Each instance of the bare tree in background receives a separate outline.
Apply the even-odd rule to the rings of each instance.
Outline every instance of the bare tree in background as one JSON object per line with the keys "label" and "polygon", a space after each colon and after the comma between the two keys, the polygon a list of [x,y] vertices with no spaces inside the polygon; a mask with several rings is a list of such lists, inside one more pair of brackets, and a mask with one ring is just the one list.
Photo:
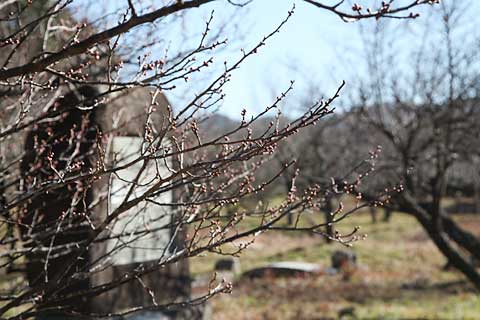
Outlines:
{"label": "bare tree in background", "polygon": [[[252,125],[277,106],[292,89],[291,83],[266,110],[252,117],[242,112],[243,122],[232,131],[208,138],[198,129],[197,118],[202,112],[216,106],[223,98],[222,89],[242,63],[256,54],[287,22],[293,11],[272,31],[235,61],[226,62],[220,71],[213,71],[208,81],[190,91],[191,100],[182,106],[170,107],[162,93],[176,90],[178,84],[190,81],[213,66],[213,57],[226,43],[207,20],[195,47],[173,52],[158,49],[166,46],[159,31],[175,27],[175,17],[214,0],[171,1],[161,7],[128,0],[108,11],[97,21],[77,21],[78,10],[88,12],[88,3],[62,0],[42,1],[7,0],[0,4],[1,88],[1,178],[2,196],[0,230],[1,268],[13,272],[7,285],[2,286],[0,313],[1,319],[29,319],[47,314],[98,317],[122,316],[143,310],[171,310],[199,304],[216,295],[231,290],[231,284],[212,280],[209,290],[196,297],[164,297],[157,301],[160,288],[150,287],[141,280],[147,275],[203,253],[240,254],[262,232],[278,230],[300,230],[318,232],[324,223],[302,228],[298,223],[288,227],[278,226],[279,222],[293,211],[299,221],[305,212],[319,205],[323,196],[329,189],[314,183],[300,191],[295,188],[294,176],[289,194],[281,204],[274,207],[259,206],[254,210],[241,210],[225,216],[225,209],[252,194],[260,192],[280,175],[293,161],[264,181],[255,181],[254,175],[283,140],[316,123],[330,113],[341,88],[328,99],[315,102],[302,114],[283,125],[274,122],[261,134],[252,134]],[[133,248],[138,241],[163,231],[180,236],[181,242],[169,241],[156,249],[157,258],[120,273],[101,283],[84,281],[112,268],[117,252]],[[410,11],[413,7],[437,1],[417,0],[395,8],[395,2],[384,3],[377,9],[349,8],[341,3],[331,7],[315,1],[307,2],[347,20],[387,17],[410,18],[417,16]],[[88,307],[89,301],[129,282],[139,282],[150,300],[135,306],[109,312],[98,312]],[[130,127],[139,118],[142,122],[139,143],[126,143],[126,152],[120,152],[115,138],[136,131]],[[355,175],[343,185],[344,189],[354,190],[361,179]],[[345,218],[360,206],[338,211],[334,222]],[[257,227],[244,228],[241,222],[248,217],[256,219]],[[100,256],[90,256],[91,249],[103,244],[106,249]],[[130,219],[143,221],[143,228],[128,229]],[[351,241],[352,235],[336,235],[335,240],[344,243]],[[159,209],[154,217],[146,217],[150,205]],[[248,3],[225,1],[225,6],[240,7]],[[31,268],[39,271],[37,275],[19,276]],[[114,104],[123,96],[133,96],[134,100],[121,100],[121,106]],[[113,17],[120,17],[112,27],[108,22]],[[147,87],[149,95],[135,93]],[[126,33],[143,35],[127,39]],[[110,106],[119,109],[109,114]],[[91,9],[100,5],[92,2]],[[134,174],[125,176],[125,170]]]}
{"label": "bare tree in background", "polygon": [[[278,163],[284,163],[287,159],[298,158],[295,167],[290,169],[289,175],[284,175],[284,186],[287,192],[291,189],[287,178],[295,176],[295,170],[299,170],[302,174],[297,178],[297,184],[301,189],[312,184],[317,184],[328,190],[321,199],[319,209],[324,214],[326,239],[328,243],[334,240],[335,232],[333,225],[334,218],[333,214],[340,205],[342,198],[345,194],[344,190],[344,181],[350,176],[365,173],[367,167],[356,164],[363,163],[360,157],[364,157],[369,149],[368,143],[361,144],[362,148],[351,148],[352,138],[350,134],[346,119],[342,116],[331,115],[328,119],[324,119],[318,126],[308,128],[299,134],[298,141],[291,139],[287,140],[280,146],[276,156]],[[293,216],[289,218],[289,224],[293,224],[295,220]]]}
{"label": "bare tree in background", "polygon": [[388,21],[380,21],[373,26],[374,32],[365,33],[368,29],[364,29],[368,75],[364,80],[360,90],[361,106],[354,111],[357,115],[356,126],[352,126],[352,132],[358,137],[360,130],[366,130],[369,144],[380,144],[383,149],[383,156],[377,167],[375,177],[368,181],[367,192],[388,187],[390,182],[401,181],[405,190],[382,204],[413,215],[451,265],[463,273],[476,287],[480,289],[480,275],[469,257],[480,259],[480,239],[456,223],[445,209],[445,199],[457,192],[467,192],[472,197],[478,177],[478,156],[480,149],[478,141],[480,115],[479,110],[479,81],[480,71],[478,47],[480,40],[477,21],[469,19],[466,10],[469,6],[468,2],[444,1],[431,14],[423,26],[417,25],[411,28],[423,39],[414,46],[408,47],[396,42],[397,32],[408,32],[406,28],[389,25]]}

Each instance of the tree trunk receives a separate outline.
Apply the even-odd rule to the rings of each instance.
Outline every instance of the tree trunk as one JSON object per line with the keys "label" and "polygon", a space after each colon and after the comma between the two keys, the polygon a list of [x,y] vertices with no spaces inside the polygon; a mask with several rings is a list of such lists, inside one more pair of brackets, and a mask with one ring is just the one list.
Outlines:
{"label": "tree trunk", "polygon": [[471,233],[461,228],[454,220],[449,217],[442,215],[442,222],[445,233],[449,236],[449,238],[459,245],[459,246],[468,251],[471,255],[477,259],[480,259],[480,239]]}
{"label": "tree trunk", "polygon": [[389,222],[391,218],[393,210],[389,207],[385,207],[384,210],[384,216],[383,221],[385,222]]}
{"label": "tree trunk", "polygon": [[[468,278],[471,283],[480,291],[480,275],[472,264],[456,249],[450,245],[449,237],[452,237],[453,241],[457,242],[457,240],[466,245],[465,241],[468,237],[469,233],[463,230],[452,220],[442,215],[442,218],[439,224],[435,223],[434,215],[418,204],[412,197],[405,193],[402,196],[403,203],[406,210],[405,211],[413,215],[419,222],[425,230],[431,239],[443,255],[447,258],[450,265],[454,267]],[[468,252],[473,254],[478,252],[471,251],[469,246]],[[455,238],[450,235],[455,233]],[[444,226],[446,222],[447,227]]]}
{"label": "tree trunk", "polygon": [[480,291],[480,274],[476,270],[474,266],[463,256],[449,244],[448,238],[445,233],[440,230],[436,230],[435,226],[431,222],[430,220],[424,219],[423,215],[414,215],[429,235],[431,239],[440,251],[448,260],[449,264],[455,268],[467,277],[472,284]]}
{"label": "tree trunk", "polygon": [[377,211],[375,207],[371,206],[369,208],[371,219],[371,221],[374,225],[377,221]]}
{"label": "tree trunk", "polygon": [[474,193],[473,195],[474,199],[474,203],[475,213],[478,214],[480,213],[480,189],[479,184],[478,177],[477,175],[474,179],[473,186],[474,184]]}
{"label": "tree trunk", "polygon": [[326,233],[329,237],[325,238],[327,239],[327,243],[331,243],[334,236],[333,221],[332,211],[333,211],[332,199],[329,196],[326,200],[325,205],[323,209],[325,215],[326,229]]}

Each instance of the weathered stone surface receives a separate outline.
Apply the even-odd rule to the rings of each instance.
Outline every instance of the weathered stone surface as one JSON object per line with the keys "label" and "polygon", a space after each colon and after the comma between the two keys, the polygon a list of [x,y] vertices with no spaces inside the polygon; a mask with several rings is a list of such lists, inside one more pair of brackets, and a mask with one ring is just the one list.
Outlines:
{"label": "weathered stone surface", "polygon": [[243,277],[251,278],[268,277],[268,276],[275,277],[293,277],[307,275],[319,274],[321,270],[320,266],[316,264],[303,262],[292,262],[286,261],[284,262],[279,262],[268,264],[268,265],[252,269],[243,273]]}
{"label": "weathered stone surface", "polygon": [[203,303],[203,304],[194,306],[190,306],[184,307],[179,310],[173,310],[164,312],[160,311],[144,311],[138,312],[121,318],[111,319],[114,320],[208,320],[212,319],[212,314],[211,305],[208,303]]}
{"label": "weathered stone surface", "polygon": [[223,258],[217,261],[215,264],[214,270],[217,271],[227,271],[231,272],[235,274],[239,274],[241,271],[240,260],[237,258],[231,257],[227,257],[229,258]]}
{"label": "weathered stone surface", "polygon": [[[117,252],[113,257],[105,254],[118,244],[107,241],[98,244],[91,251],[92,260],[100,259],[98,263],[105,263],[109,266],[91,276],[93,285],[107,283],[133,270],[154,266],[159,258],[182,249],[184,232],[177,232],[174,241],[169,241],[174,230],[160,229],[173,218],[170,206],[149,205],[143,202],[120,216],[111,231],[113,235],[121,233],[129,234],[133,231],[142,231],[147,223],[149,228],[158,230],[151,232]],[[166,116],[169,103],[164,95],[159,95],[156,110],[148,114],[151,97],[149,90],[143,89],[125,91],[102,108],[96,109],[96,117],[107,141],[107,166],[119,165],[129,160],[128,154],[140,151],[146,125],[156,134],[163,132],[168,123]],[[160,304],[188,300],[190,296],[190,279],[187,259],[179,262],[143,275],[140,281],[130,281],[97,297],[92,304],[93,310],[100,313],[121,311],[133,307],[149,305],[153,299],[143,285],[153,289],[156,301]],[[131,181],[140,168],[133,166],[127,170],[119,170],[116,176],[119,180],[113,179],[109,189],[109,179],[102,179],[94,183],[96,205],[94,218],[101,221],[106,217],[108,210],[115,208],[122,202],[125,194],[121,189],[129,185],[121,181]],[[151,169],[147,167],[141,179],[141,186],[135,188],[133,196],[138,196],[148,187],[155,183],[155,179],[148,179],[156,175],[150,173]],[[160,203],[169,203],[176,197],[175,192],[164,192],[156,200]],[[159,312],[148,312],[134,315],[148,319],[162,319]],[[155,166],[161,176],[168,175],[167,171],[159,161]],[[109,261],[103,261],[101,257],[107,257]],[[168,163],[174,168],[176,163]],[[126,240],[122,236],[119,240]],[[164,139],[164,144],[169,139]]]}
{"label": "weathered stone surface", "polygon": [[356,268],[357,264],[357,257],[355,253],[350,251],[337,250],[332,253],[331,258],[331,267],[337,270],[350,270]]}

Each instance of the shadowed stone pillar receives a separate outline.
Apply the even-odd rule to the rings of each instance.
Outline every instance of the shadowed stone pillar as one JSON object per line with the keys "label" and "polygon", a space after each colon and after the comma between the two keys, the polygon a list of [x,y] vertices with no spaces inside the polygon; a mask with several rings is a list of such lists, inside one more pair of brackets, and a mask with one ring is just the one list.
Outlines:
{"label": "shadowed stone pillar", "polygon": [[[67,298],[70,293],[88,289],[89,279],[71,277],[81,271],[88,262],[88,254],[83,254],[74,244],[87,238],[91,229],[88,225],[88,217],[91,213],[88,208],[88,204],[92,199],[92,191],[88,185],[88,181],[80,180],[62,183],[69,177],[88,172],[92,167],[92,151],[95,145],[98,129],[95,123],[95,115],[87,108],[77,108],[78,102],[96,95],[96,91],[89,87],[83,87],[75,92],[70,92],[56,102],[49,110],[55,114],[51,117],[38,122],[28,134],[25,143],[25,153],[20,166],[23,183],[23,192],[35,194],[21,210],[21,234],[25,242],[25,247],[35,249],[26,254],[26,274],[30,287],[37,290],[37,295],[46,298],[37,302],[38,310],[55,307],[59,307],[80,312],[89,308],[88,301],[85,297]],[[43,312],[37,319],[65,319],[66,317],[54,311]],[[43,183],[48,183],[56,180],[61,187],[39,192]],[[38,250],[40,247],[48,250]]]}
{"label": "shadowed stone pillar", "polygon": [[[143,201],[119,216],[98,238],[110,238],[105,241],[96,241],[84,255],[73,246],[68,250],[52,255],[43,251],[27,254],[27,278],[32,288],[37,288],[46,284],[43,294],[50,302],[38,302],[38,309],[58,306],[82,313],[118,313],[134,307],[149,306],[187,300],[190,296],[190,282],[188,262],[184,260],[149,273],[117,286],[99,295],[67,299],[65,296],[100,287],[133,271],[153,267],[160,258],[182,249],[185,231],[174,231],[171,223],[175,218],[171,203],[179,196],[173,191],[164,191],[150,198],[158,204]],[[110,167],[125,164],[139,156],[145,147],[144,136],[147,120],[154,134],[165,129],[168,100],[162,95],[158,96],[157,110],[147,116],[147,109],[152,98],[147,90],[133,90],[105,105],[91,106],[98,91],[91,87],[85,86],[67,94],[53,105],[55,115],[38,124],[27,136],[25,146],[26,154],[20,166],[25,188],[24,192],[31,192],[28,188],[41,182],[61,179],[97,168],[102,152],[106,165]],[[140,195],[159,179],[168,175],[167,165],[175,168],[176,164],[152,160],[137,179],[137,175],[144,165],[142,161],[111,174],[102,175],[102,179],[71,182],[33,198],[23,209],[21,234],[27,240],[26,246],[33,247],[66,246],[88,238],[92,231],[91,226],[103,222],[108,214],[120,206],[135,180],[137,185],[131,194],[130,200]],[[165,313],[152,311],[128,315],[127,319],[157,319],[202,318],[200,313],[185,316],[185,310],[171,310]],[[46,312],[37,319],[68,319],[58,312]],[[56,281],[69,284],[59,290]],[[101,145],[96,145],[102,138]]]}

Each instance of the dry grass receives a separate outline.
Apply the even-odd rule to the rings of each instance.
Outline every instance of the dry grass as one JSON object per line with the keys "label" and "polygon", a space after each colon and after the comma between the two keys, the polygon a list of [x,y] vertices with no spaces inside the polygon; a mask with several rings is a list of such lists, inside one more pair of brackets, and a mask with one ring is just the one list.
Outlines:
{"label": "dry grass", "polygon": [[[353,311],[356,318],[351,317],[347,319],[480,319],[480,298],[460,274],[454,271],[442,271],[445,260],[425,235],[418,224],[411,217],[401,214],[395,214],[390,223],[380,222],[372,224],[368,214],[358,214],[338,226],[339,231],[347,232],[355,225],[362,226],[361,232],[368,234],[368,238],[355,244],[353,248],[359,259],[359,268],[349,281],[342,280],[342,275],[331,276],[321,275],[316,277],[288,279],[265,279],[254,281],[240,280],[236,281],[233,293],[212,300],[215,319],[338,319],[339,313]],[[251,248],[241,258],[243,270],[271,261],[294,260],[314,262],[328,267],[330,253],[337,249],[344,249],[339,244],[327,245],[322,239],[308,236],[294,236],[283,233],[272,233],[261,236]],[[194,274],[202,274],[211,269],[217,257],[212,255],[192,260],[191,268]],[[459,221],[475,233],[480,234],[480,217],[472,215],[458,217]]]}

